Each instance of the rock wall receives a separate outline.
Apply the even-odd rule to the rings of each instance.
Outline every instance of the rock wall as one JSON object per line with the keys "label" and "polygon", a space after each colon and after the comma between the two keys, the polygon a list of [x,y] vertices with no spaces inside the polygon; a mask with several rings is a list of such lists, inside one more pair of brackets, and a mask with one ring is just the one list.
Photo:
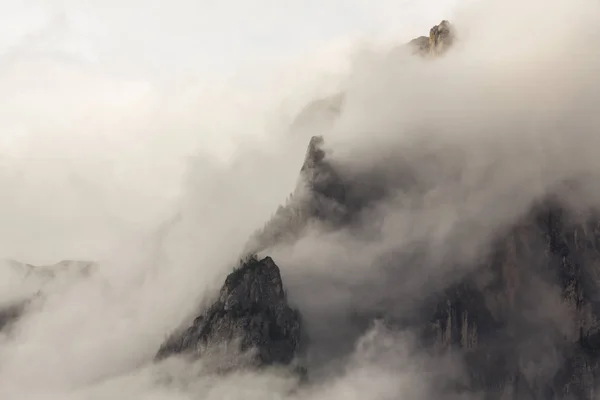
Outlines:
{"label": "rock wall", "polygon": [[[465,364],[471,374],[470,389],[484,391],[489,396],[507,396],[520,399],[555,398],[594,399],[599,376],[600,327],[598,323],[600,308],[597,276],[600,271],[600,222],[591,216],[572,215],[558,204],[549,202],[538,207],[497,241],[492,255],[469,278],[446,290],[436,307],[428,333],[437,351],[456,351],[463,355]],[[476,279],[483,274],[489,275],[485,281]]]}
{"label": "rock wall", "polygon": [[301,323],[300,314],[288,305],[279,269],[269,256],[259,261],[256,257],[251,257],[227,277],[217,300],[202,314],[197,317],[189,328],[175,334],[163,344],[156,356],[159,360],[175,354],[183,354],[193,357],[204,356],[207,352],[226,347],[226,352],[233,356],[233,367],[247,366],[260,367],[272,365],[290,365],[300,349],[301,335]]}

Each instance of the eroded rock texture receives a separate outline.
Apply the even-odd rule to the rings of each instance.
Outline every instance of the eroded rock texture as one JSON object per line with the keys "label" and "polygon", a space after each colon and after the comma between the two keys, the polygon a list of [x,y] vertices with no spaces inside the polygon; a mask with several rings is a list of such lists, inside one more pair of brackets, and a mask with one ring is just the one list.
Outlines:
{"label": "eroded rock texture", "polygon": [[269,256],[261,260],[252,257],[227,277],[216,302],[204,313],[196,318],[191,327],[171,337],[159,350],[157,358],[161,359],[176,354],[184,354],[196,357],[223,346],[234,346],[233,354],[251,353],[249,358],[239,357],[236,362],[248,361],[251,366],[287,365],[293,361],[300,347],[301,331],[301,322],[299,313],[288,305],[279,269]]}
{"label": "eroded rock texture", "polygon": [[465,364],[470,374],[469,390],[484,392],[488,398],[542,399],[593,399],[598,385],[599,373],[600,328],[598,316],[600,311],[598,277],[600,270],[600,222],[590,216],[574,215],[558,204],[548,202],[537,207],[506,234],[497,240],[493,253],[471,276],[447,289],[441,297],[433,316],[429,331],[432,345],[439,351],[456,351],[463,355]]}

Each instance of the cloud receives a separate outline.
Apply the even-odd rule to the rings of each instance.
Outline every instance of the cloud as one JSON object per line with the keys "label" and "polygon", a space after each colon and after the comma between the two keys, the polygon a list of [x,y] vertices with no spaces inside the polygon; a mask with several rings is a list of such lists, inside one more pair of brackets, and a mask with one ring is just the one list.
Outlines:
{"label": "cloud", "polygon": [[[285,375],[241,373],[224,378],[190,376],[180,385],[158,385],[163,368],[175,375],[187,366],[146,366],[167,333],[212,295],[253,231],[263,224],[294,188],[306,143],[279,130],[265,132],[266,110],[278,102],[276,93],[294,93],[298,81],[288,77],[283,88],[267,93],[222,85],[207,78],[183,92],[148,78],[127,79],[105,71],[123,68],[126,76],[141,65],[139,54],[148,54],[153,35],[136,54],[136,63],[98,67],[75,65],[49,57],[21,60],[2,72],[0,102],[9,108],[1,116],[6,143],[0,182],[6,193],[0,203],[6,219],[0,226],[1,255],[36,262],[52,262],[59,258],[97,258],[102,262],[98,273],[87,280],[48,289],[45,300],[30,311],[0,347],[0,394],[5,398],[83,399],[131,397],[153,399],[222,398],[227,396],[299,398],[427,398],[436,393],[432,378],[461,366],[449,359],[432,364],[426,355],[416,352],[410,333],[396,334],[376,325],[357,347],[354,342],[364,332],[348,320],[353,310],[376,311],[381,300],[391,300],[401,315],[420,297],[458,278],[498,231],[510,224],[563,179],[596,174],[598,70],[598,51],[590,42],[597,26],[596,7],[591,1],[488,1],[472,4],[455,14],[461,38],[455,50],[434,62],[405,57],[390,58],[376,51],[358,54],[343,85],[348,95],[343,114],[326,138],[331,160],[347,180],[379,177],[390,193],[365,212],[359,229],[324,233],[317,229],[290,247],[271,249],[295,304],[304,312],[319,349],[338,343],[341,356],[350,353],[351,364],[334,368],[317,385],[298,391]],[[258,6],[241,15],[219,14],[231,27],[253,15],[272,16]],[[276,8],[279,25],[308,26],[298,15]],[[579,206],[597,205],[596,179],[591,179]],[[406,167],[419,178],[409,191],[402,183]],[[157,26],[140,16],[139,39]],[[408,259],[413,248],[426,249],[427,261]],[[386,259],[406,257],[399,270],[388,270]],[[298,98],[309,98],[321,89],[299,87]],[[331,11],[320,17],[325,21],[342,18]],[[373,6],[381,20],[390,8]],[[185,40],[179,44],[192,54],[195,47]],[[178,21],[183,6],[165,20]],[[274,70],[253,68],[267,77]],[[409,35],[427,34],[422,29]]]}

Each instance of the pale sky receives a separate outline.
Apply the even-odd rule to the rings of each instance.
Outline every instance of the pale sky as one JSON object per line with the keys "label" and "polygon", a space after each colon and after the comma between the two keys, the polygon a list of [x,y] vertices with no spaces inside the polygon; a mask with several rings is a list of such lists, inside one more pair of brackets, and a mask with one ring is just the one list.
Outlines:
{"label": "pale sky", "polygon": [[330,76],[343,71],[353,44],[364,40],[405,42],[418,35],[426,35],[431,26],[450,16],[455,0],[208,0],[0,0],[0,191],[0,256],[44,262],[70,258],[93,258],[124,236],[138,236],[160,222],[178,193],[187,158],[199,149],[225,159],[237,148],[241,137],[261,138],[273,112],[280,112],[284,125],[302,105],[336,86]]}
{"label": "pale sky", "polygon": [[100,65],[102,69],[113,74],[164,79],[177,74],[181,76],[195,76],[207,74],[221,74],[229,77],[249,67],[260,68],[288,62],[292,59],[300,59],[321,47],[358,38],[377,39],[394,37],[401,41],[419,34],[427,34],[429,27],[447,17],[457,0],[435,0],[426,2],[417,0],[291,0],[284,1],[266,0],[169,0],[22,0],[18,2],[3,1],[5,5],[0,16],[0,50],[5,53],[20,47],[33,47],[38,51],[64,51],[75,59]]}

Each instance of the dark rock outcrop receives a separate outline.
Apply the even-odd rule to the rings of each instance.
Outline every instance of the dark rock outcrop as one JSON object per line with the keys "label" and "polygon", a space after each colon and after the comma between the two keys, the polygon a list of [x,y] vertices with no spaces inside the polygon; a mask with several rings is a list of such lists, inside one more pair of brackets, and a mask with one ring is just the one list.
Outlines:
{"label": "dark rock outcrop", "polygon": [[455,33],[453,27],[446,19],[439,24],[431,28],[429,36],[429,52],[433,53],[438,55],[448,50],[452,45],[455,39]]}
{"label": "dark rock outcrop", "polygon": [[448,50],[452,45],[456,36],[454,28],[448,21],[444,20],[438,25],[436,25],[430,29],[429,36],[421,36],[412,40],[407,44],[411,47],[414,54],[425,56],[429,55],[438,56]]}
{"label": "dark rock outcrop", "polygon": [[[232,353],[240,356],[233,362],[237,368],[247,360],[249,366],[258,367],[274,365],[289,365],[295,358],[300,348],[301,334],[301,321],[299,313],[288,305],[279,269],[269,256],[261,260],[251,257],[227,277],[225,283],[220,292],[218,300],[201,315],[196,318],[191,327],[174,335],[163,344],[156,356],[159,360],[172,355],[179,354],[199,357],[222,346],[234,346]],[[242,354],[250,356],[245,359]]]}
{"label": "dark rock outcrop", "polygon": [[419,54],[423,55],[429,53],[430,47],[430,38],[426,36],[420,36],[410,41],[408,44],[414,54]]}
{"label": "dark rock outcrop", "polygon": [[[600,221],[592,216],[575,216],[559,204],[547,202],[539,206],[498,239],[488,260],[480,265],[471,276],[445,290],[433,315],[428,336],[433,339],[431,344],[440,351],[452,351],[461,354],[470,376],[469,389],[487,394],[488,398],[530,399],[593,399],[600,379],[600,288],[597,277],[600,273]],[[485,280],[477,279],[484,274],[488,276]]]}

